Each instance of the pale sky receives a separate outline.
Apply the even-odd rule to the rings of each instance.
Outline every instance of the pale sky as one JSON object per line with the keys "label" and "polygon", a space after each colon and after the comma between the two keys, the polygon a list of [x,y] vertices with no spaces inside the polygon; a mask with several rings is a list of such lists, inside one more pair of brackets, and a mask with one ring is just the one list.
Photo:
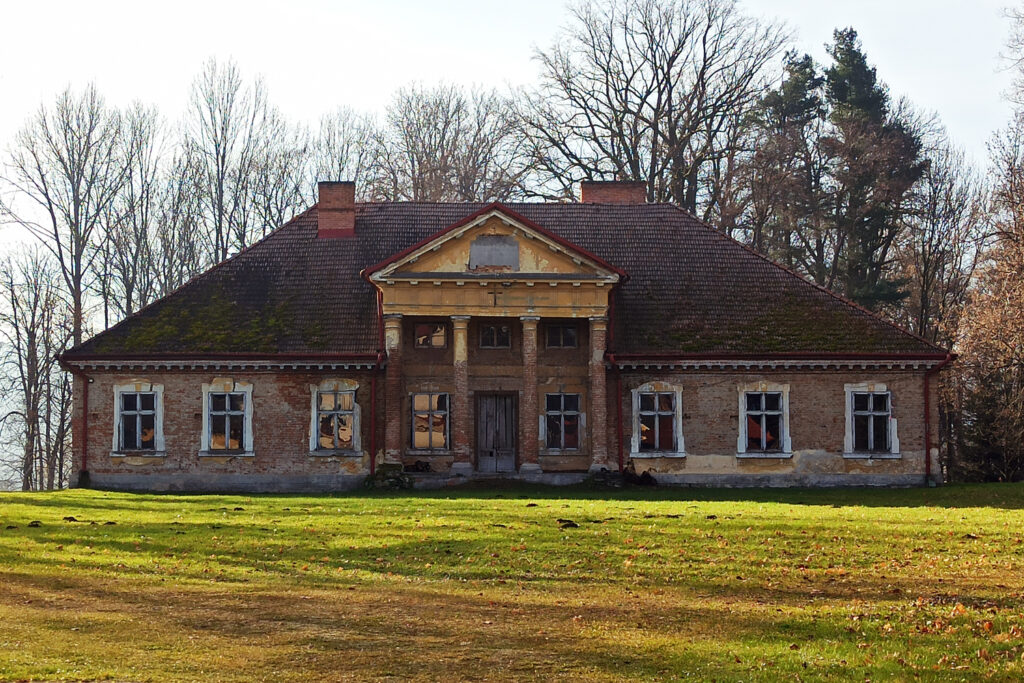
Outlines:
{"label": "pale sky", "polygon": [[[538,69],[532,58],[534,47],[548,47],[569,16],[560,1],[420,0],[245,2],[175,0],[171,3],[92,1],[0,0],[0,150],[6,149],[16,131],[41,102],[49,102],[68,84],[79,88],[92,80],[112,104],[124,105],[135,99],[155,105],[171,120],[179,116],[187,100],[190,83],[207,57],[234,58],[246,76],[263,75],[271,98],[291,119],[311,123],[341,104],[368,111],[380,110],[396,88],[417,80],[428,84],[440,81],[501,87],[533,83]],[[906,95],[920,108],[938,113],[954,138],[981,164],[986,160],[985,141],[1009,119],[1009,108],[1000,96],[1009,83],[999,58],[1009,28],[1001,13],[1008,0],[740,0],[750,13],[782,20],[794,31],[798,48],[824,59],[823,45],[837,25],[857,28],[869,58],[896,97]]]}

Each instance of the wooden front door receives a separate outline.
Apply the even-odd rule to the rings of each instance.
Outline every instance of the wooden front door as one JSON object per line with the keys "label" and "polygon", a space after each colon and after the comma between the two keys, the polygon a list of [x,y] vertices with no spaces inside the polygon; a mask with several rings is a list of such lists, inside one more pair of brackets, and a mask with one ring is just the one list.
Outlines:
{"label": "wooden front door", "polygon": [[515,472],[515,438],[517,423],[515,415],[515,396],[511,394],[480,394],[477,400],[477,428],[476,432],[477,454],[477,471],[487,473]]}

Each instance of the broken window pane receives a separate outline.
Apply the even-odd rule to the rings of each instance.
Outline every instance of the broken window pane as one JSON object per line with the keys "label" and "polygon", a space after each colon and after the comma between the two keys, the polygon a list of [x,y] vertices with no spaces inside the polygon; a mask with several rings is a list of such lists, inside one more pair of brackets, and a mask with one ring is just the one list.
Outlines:
{"label": "broken window pane", "polygon": [[320,419],[319,436],[319,447],[326,449],[331,449],[335,447],[333,417],[329,415],[322,415]]}
{"label": "broken window pane", "polygon": [[144,411],[151,411],[155,410],[155,394],[151,393],[143,393],[139,395],[140,409]]}
{"label": "broken window pane", "polygon": [[209,396],[211,410],[222,412],[226,410],[227,402],[226,394],[220,393],[211,393]]}
{"label": "broken window pane", "polygon": [[443,348],[446,344],[446,338],[445,327],[443,323],[420,323],[415,325],[414,332],[415,346],[419,348]]}
{"label": "broken window pane", "polygon": [[859,411],[865,411],[869,410],[870,394],[862,393],[854,393],[854,410]]}
{"label": "broken window pane", "polygon": [[122,393],[122,411],[135,411],[137,408],[137,394],[133,393]]}
{"label": "broken window pane", "polygon": [[657,395],[658,399],[658,408],[659,412],[670,412],[674,411],[674,394],[662,393]]}
{"label": "broken window pane", "polygon": [[244,404],[245,398],[244,394],[236,393],[232,393],[230,396],[230,409],[233,411],[244,411]]}
{"label": "broken window pane", "polygon": [[758,393],[746,393],[746,407],[748,411],[760,411],[762,407],[762,394]]}
{"label": "broken window pane", "polygon": [[761,418],[764,416],[748,416],[747,421],[747,451],[758,451],[762,450],[762,427]]}
{"label": "broken window pane", "polygon": [[886,412],[889,410],[888,403],[889,395],[886,393],[877,393],[872,395],[872,404],[873,402],[872,410],[878,412]]}
{"label": "broken window pane", "polygon": [[351,411],[354,407],[354,392],[343,392],[338,395],[337,399],[340,409],[344,411]]}
{"label": "broken window pane", "polygon": [[564,394],[564,410],[567,412],[579,412],[580,394]]}
{"label": "broken window pane", "polygon": [[562,394],[546,394],[546,411],[550,412],[553,411],[561,411],[562,407]]}
{"label": "broken window pane", "polygon": [[777,393],[764,393],[765,410],[770,411],[777,411],[781,410],[781,394]]}
{"label": "broken window pane", "polygon": [[140,449],[153,449],[155,446],[155,414],[140,415],[141,430],[140,435]]}
{"label": "broken window pane", "polygon": [[353,421],[351,415],[342,414],[337,416],[337,442],[336,447],[340,449],[348,449],[352,448],[353,429]]}
{"label": "broken window pane", "polygon": [[655,411],[655,398],[653,394],[640,394],[640,411]]}
{"label": "broken window pane", "polygon": [[656,417],[652,415],[640,415],[640,450],[643,451],[657,450],[656,435]]}

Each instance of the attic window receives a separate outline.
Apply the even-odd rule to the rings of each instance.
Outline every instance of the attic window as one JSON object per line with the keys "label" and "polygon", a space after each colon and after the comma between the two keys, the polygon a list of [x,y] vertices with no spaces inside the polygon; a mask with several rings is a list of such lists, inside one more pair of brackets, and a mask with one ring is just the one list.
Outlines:
{"label": "attic window", "polygon": [[518,243],[514,237],[509,235],[480,235],[470,244],[470,258],[469,267],[471,271],[483,268],[488,269],[518,270],[519,264],[519,252]]}

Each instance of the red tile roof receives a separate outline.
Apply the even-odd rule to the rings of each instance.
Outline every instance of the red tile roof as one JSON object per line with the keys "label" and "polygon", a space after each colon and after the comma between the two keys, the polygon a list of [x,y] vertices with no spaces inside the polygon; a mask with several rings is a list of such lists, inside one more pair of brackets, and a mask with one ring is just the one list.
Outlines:
{"label": "red tile roof", "polygon": [[[866,354],[933,357],[946,352],[893,325],[768,260],[668,203],[641,205],[522,203],[506,205],[508,209],[565,241],[625,271],[630,278],[615,292],[614,351],[626,354],[709,354],[766,356]],[[252,354],[302,355],[373,353],[380,348],[376,293],[360,273],[482,210],[489,205],[452,203],[375,203],[357,205],[355,238],[317,239],[317,209],[311,209],[236,256],[216,266],[174,292],[68,352],[66,357]]]}

